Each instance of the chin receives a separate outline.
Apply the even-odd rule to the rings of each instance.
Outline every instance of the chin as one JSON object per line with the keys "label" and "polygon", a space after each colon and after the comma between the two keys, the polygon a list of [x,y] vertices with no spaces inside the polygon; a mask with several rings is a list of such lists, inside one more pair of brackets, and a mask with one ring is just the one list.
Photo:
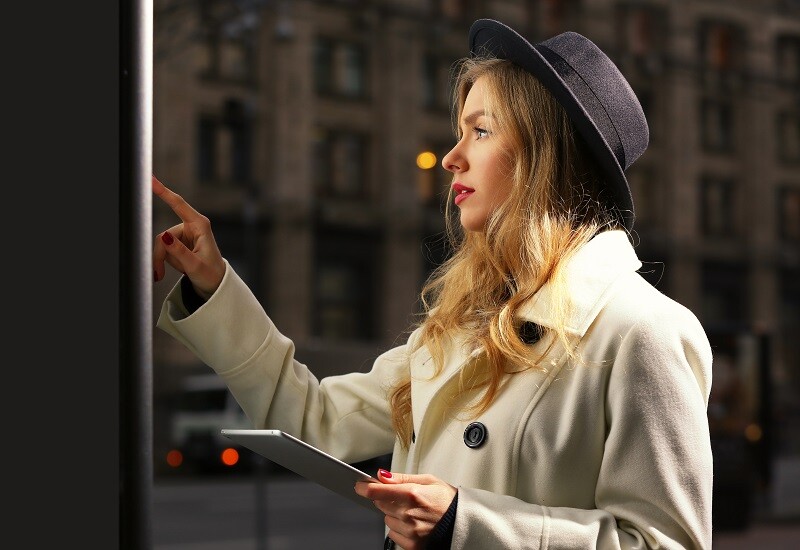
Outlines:
{"label": "chin", "polygon": [[465,231],[472,232],[481,232],[485,231],[485,224],[486,220],[476,220],[475,218],[461,214],[460,221],[462,227]]}

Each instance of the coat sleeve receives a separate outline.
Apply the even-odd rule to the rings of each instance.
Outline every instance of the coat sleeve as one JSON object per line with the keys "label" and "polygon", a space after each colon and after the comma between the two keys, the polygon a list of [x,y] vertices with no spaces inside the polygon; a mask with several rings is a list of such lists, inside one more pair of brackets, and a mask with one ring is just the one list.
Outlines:
{"label": "coat sleeve", "polygon": [[174,337],[221,376],[255,428],[281,429],[345,461],[354,462],[391,453],[394,442],[386,391],[409,365],[405,345],[396,347],[378,357],[369,372],[355,372],[318,380],[306,366],[295,359],[295,346],[291,340],[279,332],[251,291],[228,264],[222,283],[213,296],[190,315],[182,302],[179,284],[174,287],[163,303],[156,326]]}
{"label": "coat sleeve", "polygon": [[544,506],[473,488],[459,488],[459,502],[452,549],[482,548],[549,549],[642,549],[646,548],[711,549],[712,459],[706,411],[711,379],[711,349],[704,331],[695,316],[681,306],[635,323],[621,335],[613,364],[608,374],[604,415],[606,438],[595,490],[595,509]]}

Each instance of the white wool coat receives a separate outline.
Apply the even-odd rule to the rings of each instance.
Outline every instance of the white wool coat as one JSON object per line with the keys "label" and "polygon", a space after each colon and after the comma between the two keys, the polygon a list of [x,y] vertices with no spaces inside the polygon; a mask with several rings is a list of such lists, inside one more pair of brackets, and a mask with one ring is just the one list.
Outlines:
{"label": "white wool coat", "polygon": [[[533,370],[508,376],[492,406],[476,418],[449,413],[445,403],[463,375],[479,372],[485,360],[480,350],[469,351],[458,334],[448,344],[443,373],[434,378],[428,348],[414,349],[416,330],[404,344],[380,354],[370,370],[317,379],[294,355],[294,345],[275,325],[229,264],[218,291],[192,315],[186,311],[177,284],[164,302],[156,325],[179,340],[222,377],[256,428],[280,428],[346,461],[354,462],[392,452],[392,471],[433,474],[458,488],[458,504],[451,549],[602,549],[669,548],[696,549],[711,548],[712,457],[706,412],[711,382],[711,348],[697,316],[647,283],[636,271],[642,266],[624,231],[610,231],[597,235],[569,261],[566,273],[572,301],[567,327],[579,360],[572,359],[558,342],[544,361],[547,373]],[[398,378],[411,373],[414,442],[407,450],[398,444],[391,426],[387,391]],[[547,284],[521,309],[520,318],[545,327],[554,326]],[[465,444],[464,430],[474,420],[484,425],[485,442],[475,449]],[[536,356],[550,343],[548,335],[530,348]],[[470,393],[460,403],[469,404],[480,396]]]}

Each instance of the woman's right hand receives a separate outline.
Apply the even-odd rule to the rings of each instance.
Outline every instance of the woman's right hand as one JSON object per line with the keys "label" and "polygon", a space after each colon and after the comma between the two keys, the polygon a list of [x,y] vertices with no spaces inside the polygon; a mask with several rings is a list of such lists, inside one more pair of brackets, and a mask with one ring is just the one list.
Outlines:
{"label": "woman's right hand", "polygon": [[165,262],[188,277],[197,293],[204,299],[208,299],[220,285],[225,273],[226,266],[214,237],[209,219],[197,211],[179,195],[168,188],[152,175],[152,185],[153,193],[166,203],[182,221],[156,236],[153,251],[154,281],[163,280],[165,273]]}

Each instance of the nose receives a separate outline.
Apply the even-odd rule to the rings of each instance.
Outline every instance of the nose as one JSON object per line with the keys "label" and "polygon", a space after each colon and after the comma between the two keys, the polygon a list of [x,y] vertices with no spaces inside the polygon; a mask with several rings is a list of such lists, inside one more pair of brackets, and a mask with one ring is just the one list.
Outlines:
{"label": "nose", "polygon": [[442,159],[442,165],[445,170],[455,173],[461,172],[466,169],[466,161],[463,156],[459,151],[459,144],[457,143]]}

